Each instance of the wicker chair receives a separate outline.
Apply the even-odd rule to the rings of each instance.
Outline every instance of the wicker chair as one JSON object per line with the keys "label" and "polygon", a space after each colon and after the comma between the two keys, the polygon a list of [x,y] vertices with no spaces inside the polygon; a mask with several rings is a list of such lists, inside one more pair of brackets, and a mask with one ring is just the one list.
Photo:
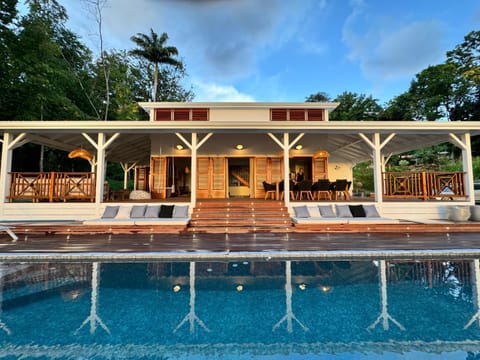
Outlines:
{"label": "wicker chair", "polygon": [[318,200],[323,199],[328,200],[332,200],[331,185],[330,181],[327,179],[319,179],[316,183],[312,185],[312,191],[314,198]]}
{"label": "wicker chair", "polygon": [[276,196],[276,185],[268,183],[269,182],[263,181],[263,186],[265,193],[265,200],[271,197],[272,200],[275,200]]}
{"label": "wicker chair", "polygon": [[312,181],[310,180],[304,180],[299,183],[298,182],[299,189],[299,193],[298,200],[302,200],[304,195],[306,198],[306,200],[313,200],[313,195],[311,190],[312,186]]}

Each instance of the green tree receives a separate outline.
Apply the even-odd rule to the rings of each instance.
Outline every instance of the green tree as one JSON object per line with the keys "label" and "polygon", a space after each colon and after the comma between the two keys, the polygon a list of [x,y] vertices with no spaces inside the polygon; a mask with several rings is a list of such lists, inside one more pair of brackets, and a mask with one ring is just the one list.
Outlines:
{"label": "green tree", "polygon": [[13,110],[9,105],[14,94],[13,93],[11,85],[14,81],[14,77],[11,70],[12,66],[13,58],[11,51],[12,46],[16,39],[12,26],[16,18],[18,13],[16,8],[18,0],[0,0],[0,57],[3,61],[0,61],[0,114],[1,112],[0,118],[6,118],[12,114]]}
{"label": "green tree", "polygon": [[325,92],[318,92],[315,94],[313,94],[307,97],[305,101],[308,102],[330,102],[331,100],[330,96]]}
{"label": "green tree", "polygon": [[474,88],[472,92],[474,100],[465,106],[465,112],[469,114],[469,119],[476,120],[480,120],[480,31],[472,31],[464,37],[464,41],[452,50],[447,52],[447,62],[455,64],[463,76],[474,84]]}
{"label": "green tree", "polygon": [[131,54],[145,59],[154,65],[154,77],[152,93],[152,97],[153,101],[157,101],[157,96],[159,80],[159,71],[160,65],[169,65],[178,68],[183,68],[183,63],[175,58],[178,54],[177,48],[172,46],[165,46],[169,36],[165,33],[160,34],[160,38],[151,28],[150,32],[150,36],[145,34],[139,33],[135,36],[131,36],[131,40],[139,47],[130,51]]}
{"label": "green tree", "polygon": [[[455,120],[467,120],[469,115],[464,113],[464,106],[470,103],[470,92],[473,84],[458,71],[458,67],[452,63],[438,64],[440,65],[431,66],[420,72],[412,82],[409,91],[412,100],[416,105],[414,115],[415,120],[425,120],[432,121],[446,119],[450,121]],[[462,118],[455,118],[460,115]]]}
{"label": "green tree", "polygon": [[378,103],[378,101],[371,96],[367,96],[363,94],[359,94],[346,91],[335,98],[334,101],[340,103],[338,107],[330,114],[330,120],[339,121],[339,120],[348,121],[377,120],[379,115],[383,109]]}
{"label": "green tree", "polygon": [[[53,0],[33,0],[28,2],[29,6],[29,13],[21,19],[17,40],[12,51],[15,58],[13,62],[13,73],[15,81],[11,84],[16,96],[12,100],[15,111],[12,118],[28,120],[33,119],[48,120],[61,119],[79,119],[84,117],[83,111],[72,101],[71,92],[76,91],[73,85],[76,80],[72,68],[84,66],[86,48],[82,47],[76,36],[64,27],[67,18],[65,9]],[[81,64],[74,64],[77,60]]]}
{"label": "green tree", "polygon": [[379,120],[394,121],[406,121],[413,120],[414,116],[415,109],[415,105],[409,92],[405,92],[386,103],[385,109],[381,112],[379,116]]}

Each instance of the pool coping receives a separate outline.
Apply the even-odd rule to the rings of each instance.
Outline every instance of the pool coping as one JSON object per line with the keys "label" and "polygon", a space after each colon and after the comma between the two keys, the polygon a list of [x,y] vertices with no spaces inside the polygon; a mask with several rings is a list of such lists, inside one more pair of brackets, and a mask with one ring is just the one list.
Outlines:
{"label": "pool coping", "polygon": [[268,261],[273,260],[335,260],[339,259],[346,260],[366,259],[377,260],[413,260],[465,259],[480,258],[480,249],[438,249],[436,250],[342,250],[320,251],[282,251],[236,252],[222,251],[218,252],[204,251],[160,252],[84,252],[69,252],[61,253],[57,252],[35,253],[0,253],[0,261],[24,261],[35,262],[56,261],[61,262],[65,261],[110,262],[143,262],[151,260],[156,261],[220,261],[225,262],[244,259]]}

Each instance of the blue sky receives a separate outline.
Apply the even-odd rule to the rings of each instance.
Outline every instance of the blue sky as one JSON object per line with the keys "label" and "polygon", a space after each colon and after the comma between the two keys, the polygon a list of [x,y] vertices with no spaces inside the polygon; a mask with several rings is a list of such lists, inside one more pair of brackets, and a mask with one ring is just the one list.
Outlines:
{"label": "blue sky", "polygon": [[[289,0],[107,0],[103,13],[103,25],[105,48],[131,50],[134,46],[129,37],[137,33],[149,33],[151,27],[158,33],[166,32],[170,37],[167,45],[176,46],[187,67],[188,80],[196,94],[195,101],[304,101],[307,96],[322,91],[334,97],[345,91],[371,95],[382,104],[405,91],[416,74],[427,67],[444,61],[446,52],[462,42],[465,35],[473,30],[480,30],[480,3],[476,0]],[[60,0],[70,16],[69,25],[93,51],[98,48],[97,30],[92,14],[88,11],[84,0]]]}

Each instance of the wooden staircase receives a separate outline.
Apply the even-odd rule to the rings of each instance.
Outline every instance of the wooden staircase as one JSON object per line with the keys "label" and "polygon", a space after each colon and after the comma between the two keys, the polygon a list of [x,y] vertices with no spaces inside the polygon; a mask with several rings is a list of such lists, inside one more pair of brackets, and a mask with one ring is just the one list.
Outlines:
{"label": "wooden staircase", "polygon": [[188,232],[225,233],[269,232],[289,232],[292,227],[292,222],[287,209],[282,201],[255,200],[253,199],[219,199],[217,200],[199,200],[192,214],[190,223],[187,229]]}

